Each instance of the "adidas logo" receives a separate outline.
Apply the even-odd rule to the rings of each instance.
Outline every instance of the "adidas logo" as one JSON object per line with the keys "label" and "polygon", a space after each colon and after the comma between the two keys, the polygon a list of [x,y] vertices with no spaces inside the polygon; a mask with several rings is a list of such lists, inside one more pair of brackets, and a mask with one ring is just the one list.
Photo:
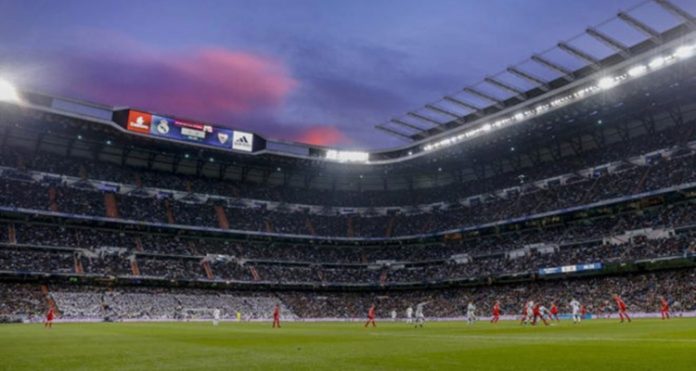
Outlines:
{"label": "adidas logo", "polygon": [[254,139],[253,134],[244,132],[239,132],[235,131],[233,134],[232,149],[242,151],[249,152],[253,152],[253,143]]}

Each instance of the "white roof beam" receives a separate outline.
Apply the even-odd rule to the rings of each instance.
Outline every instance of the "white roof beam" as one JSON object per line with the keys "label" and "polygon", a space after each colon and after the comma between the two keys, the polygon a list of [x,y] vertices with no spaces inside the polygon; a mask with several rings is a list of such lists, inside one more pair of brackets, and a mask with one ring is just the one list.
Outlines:
{"label": "white roof beam", "polygon": [[569,70],[538,55],[534,55],[530,58],[534,61],[548,68],[556,71],[561,73],[563,78],[571,83],[575,79],[572,75],[572,71]]}
{"label": "white roof beam", "polygon": [[522,91],[516,88],[506,84],[494,78],[489,76],[484,79],[484,81],[489,83],[501,89],[514,94],[517,99],[522,101],[526,99],[524,95],[525,93]]}
{"label": "white roof beam", "polygon": [[514,67],[508,67],[506,71],[523,79],[538,85],[540,89],[546,92],[550,90],[550,88],[547,84],[547,82],[526,72],[520,70]]}
{"label": "white roof beam", "polygon": [[594,28],[589,28],[585,30],[587,34],[592,37],[613,49],[617,51],[622,57],[627,58],[631,57],[629,50],[624,44],[617,40],[601,32]]}
{"label": "white roof beam", "polygon": [[478,116],[482,116],[482,113],[481,113],[479,108],[473,105],[458,99],[449,96],[445,96],[443,99],[449,102],[459,105],[475,112],[472,112]]}
{"label": "white roof beam", "polygon": [[437,112],[441,114],[449,116],[455,119],[459,119],[463,116],[452,112],[430,104],[426,104],[428,105],[425,105],[425,108],[432,111]]}
{"label": "white roof beam", "polygon": [[416,130],[420,132],[426,131],[426,129],[420,127],[415,125],[396,118],[394,118],[389,121],[391,122],[400,125]]}
{"label": "white roof beam", "polygon": [[412,137],[406,134],[397,131],[387,127],[383,125],[375,125],[375,128],[382,131],[387,133],[388,134],[396,137],[401,139],[405,139],[411,142],[414,140]]}
{"label": "white roof beam", "polygon": [[494,103],[494,105],[500,109],[504,108],[503,102],[502,101],[491,96],[478,90],[468,87],[463,89],[463,91]]}
{"label": "white roof beam", "polygon": [[677,17],[681,19],[692,29],[696,28],[696,18],[686,11],[675,5],[667,0],[656,0],[654,1],[664,9]]}
{"label": "white roof beam", "polygon": [[634,28],[638,30],[648,36],[653,43],[658,44],[662,42],[660,34],[655,30],[651,27],[640,21],[629,14],[624,12],[621,12],[616,16]]}
{"label": "white roof beam", "polygon": [[438,130],[445,130],[442,126],[444,123],[439,122],[433,119],[415,112],[408,112],[407,115],[408,115],[415,118],[435,125]]}
{"label": "white roof beam", "polygon": [[557,45],[560,49],[571,55],[576,57],[589,63],[592,68],[596,70],[600,69],[599,61],[594,57],[585,52],[574,47],[564,42],[557,43]]}

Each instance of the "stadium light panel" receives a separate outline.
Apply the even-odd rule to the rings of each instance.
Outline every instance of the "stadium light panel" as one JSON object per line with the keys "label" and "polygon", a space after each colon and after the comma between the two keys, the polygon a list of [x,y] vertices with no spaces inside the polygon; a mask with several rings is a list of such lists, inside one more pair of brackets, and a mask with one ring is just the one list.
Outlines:
{"label": "stadium light panel", "polygon": [[610,89],[617,85],[617,83],[615,79],[611,77],[604,77],[598,81],[597,86],[601,89],[605,90]]}
{"label": "stadium light panel", "polygon": [[627,71],[630,77],[637,77],[641,76],[647,72],[647,67],[644,65],[640,65],[633,67]]}
{"label": "stadium light panel", "polygon": [[353,151],[349,151],[327,150],[325,157],[326,159],[341,162],[358,162],[365,163],[369,162],[369,152]]}
{"label": "stadium light panel", "polygon": [[649,67],[652,69],[656,69],[662,67],[665,63],[665,58],[660,56],[655,58],[649,63]]}
{"label": "stadium light panel", "polygon": [[680,58],[687,58],[691,57],[694,53],[694,46],[682,46],[678,48],[677,48],[674,54],[675,57]]}
{"label": "stadium light panel", "polygon": [[17,92],[15,87],[9,82],[0,78],[0,101],[16,102],[19,101],[19,96]]}

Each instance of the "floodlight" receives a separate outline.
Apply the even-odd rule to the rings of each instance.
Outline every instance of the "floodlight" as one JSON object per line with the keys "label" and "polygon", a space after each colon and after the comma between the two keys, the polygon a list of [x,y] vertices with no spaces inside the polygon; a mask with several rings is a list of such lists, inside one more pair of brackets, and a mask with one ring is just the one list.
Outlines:
{"label": "floodlight", "polygon": [[598,81],[597,86],[602,89],[609,89],[613,87],[617,84],[614,78],[610,77],[604,77]]}
{"label": "floodlight", "polygon": [[694,53],[694,47],[692,46],[682,46],[678,48],[677,48],[674,54],[675,57],[682,58],[687,58],[691,57]]}
{"label": "floodlight", "polygon": [[6,80],[0,79],[0,101],[4,101],[15,102],[19,101],[19,97],[15,87],[10,83]]}
{"label": "floodlight", "polygon": [[641,76],[647,72],[647,67],[644,65],[640,65],[633,67],[627,71],[630,77],[636,77]]}
{"label": "floodlight", "polygon": [[660,67],[664,65],[665,63],[665,58],[661,57],[656,57],[649,63],[649,66],[651,69],[655,69]]}

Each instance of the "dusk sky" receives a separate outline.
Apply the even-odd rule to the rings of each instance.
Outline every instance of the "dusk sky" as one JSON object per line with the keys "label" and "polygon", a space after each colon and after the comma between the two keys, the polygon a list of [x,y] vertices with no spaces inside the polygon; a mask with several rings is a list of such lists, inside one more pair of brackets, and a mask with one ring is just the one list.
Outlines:
{"label": "dusk sky", "polygon": [[634,6],[637,0],[458,0],[244,1],[140,1],[0,0],[0,75],[23,87],[118,106],[129,106],[212,122],[219,125],[250,130],[272,138],[351,148],[387,147],[402,143],[372,127],[428,103],[501,70],[615,15],[618,10]]}

